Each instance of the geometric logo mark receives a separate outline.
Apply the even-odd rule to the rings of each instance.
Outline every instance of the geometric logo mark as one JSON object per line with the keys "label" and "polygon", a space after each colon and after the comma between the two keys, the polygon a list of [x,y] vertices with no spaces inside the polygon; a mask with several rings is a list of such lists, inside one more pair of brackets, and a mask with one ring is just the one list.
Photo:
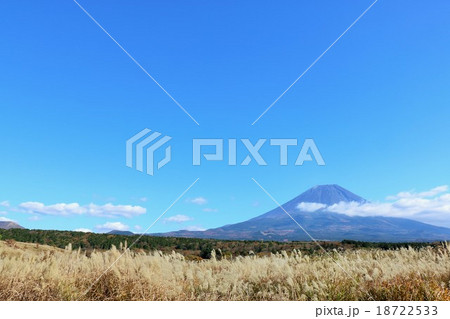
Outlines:
{"label": "geometric logo mark", "polygon": [[[144,161],[146,157],[146,174],[153,176],[154,172],[154,164],[155,152],[172,138],[168,136],[164,136],[158,139],[162,134],[158,132],[151,133],[151,130],[146,128],[126,141],[126,166],[132,168],[135,163],[135,167],[139,172],[144,172]],[[170,145],[165,148],[165,153],[164,158],[157,163],[157,168],[158,170],[167,164],[171,159],[171,147]]]}

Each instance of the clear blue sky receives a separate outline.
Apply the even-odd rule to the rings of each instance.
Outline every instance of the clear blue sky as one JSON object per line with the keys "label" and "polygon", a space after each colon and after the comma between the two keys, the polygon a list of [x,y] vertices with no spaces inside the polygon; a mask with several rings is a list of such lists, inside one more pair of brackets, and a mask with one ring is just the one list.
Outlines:
{"label": "clear blue sky", "polygon": [[[145,229],[183,190],[199,177],[199,182],[166,215],[185,215],[193,219],[184,223],[159,222],[151,232],[172,230],[193,226],[207,228],[248,219],[273,208],[274,204],[249,178],[254,177],[282,203],[314,185],[336,183],[370,200],[382,200],[387,196],[409,189],[424,190],[449,183],[450,134],[450,1],[379,1],[255,126],[250,125],[373,1],[141,1],[79,1],[128,51],[196,118],[200,126],[195,125],[80,9],[73,1],[6,1],[0,2],[1,57],[0,88],[0,202],[9,201],[9,207],[0,208],[5,218],[10,218],[29,228],[59,229],[94,228],[107,222],[120,222],[129,226],[140,225]],[[276,165],[278,153],[267,151],[268,166],[228,167],[223,163],[209,163],[196,168],[191,165],[192,137],[217,138],[314,138],[326,162],[324,168],[308,162],[302,167]],[[171,136],[173,161],[152,177],[125,167],[125,140],[146,127]],[[140,205],[148,212],[132,218],[111,218],[87,216],[34,216],[17,210],[22,202],[97,204]],[[207,204],[197,206],[188,199],[205,197]]]}

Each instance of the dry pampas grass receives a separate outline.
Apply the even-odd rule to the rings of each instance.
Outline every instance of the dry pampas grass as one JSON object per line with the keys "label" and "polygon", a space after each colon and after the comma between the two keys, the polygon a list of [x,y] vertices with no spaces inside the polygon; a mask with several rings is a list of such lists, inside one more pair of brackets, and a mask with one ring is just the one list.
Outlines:
{"label": "dry pampas grass", "polygon": [[[445,244],[440,248],[406,249],[392,251],[372,250],[360,250],[318,255],[305,255],[298,251],[288,254],[284,252],[265,257],[249,256],[216,260],[214,252],[211,260],[189,261],[178,253],[166,254],[159,252],[136,252],[113,247],[107,251],[95,251],[87,254],[81,251],[72,251],[70,246],[65,250],[32,244],[0,242],[0,300],[372,300],[450,300],[450,251]],[[97,282],[96,279],[123,253],[122,257]]]}

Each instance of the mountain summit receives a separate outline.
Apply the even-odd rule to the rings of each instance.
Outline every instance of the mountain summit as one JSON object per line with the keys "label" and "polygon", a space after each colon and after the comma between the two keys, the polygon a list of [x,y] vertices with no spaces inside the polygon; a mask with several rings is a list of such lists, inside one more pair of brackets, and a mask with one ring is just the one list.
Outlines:
{"label": "mountain summit", "polygon": [[336,184],[330,185],[321,185],[315,186],[311,188],[292,200],[292,201],[300,203],[300,202],[304,202],[319,203],[327,205],[331,205],[336,204],[342,201],[347,202],[353,202],[363,203],[367,201],[365,199],[355,194]]}
{"label": "mountain summit", "polygon": [[[377,216],[364,217],[360,216],[352,216],[328,211],[325,207],[342,202],[349,202],[366,203],[365,199],[337,185],[319,185],[308,190],[282,205],[283,209],[279,207],[259,216],[246,221],[203,231],[179,231],[156,235],[164,236],[244,240],[294,240],[303,241],[312,239],[285,213],[288,212],[314,239],[321,240],[345,240],[343,239],[366,241],[383,242],[402,242],[450,240],[450,229],[426,224],[408,219]],[[314,209],[304,209],[310,206]]]}
{"label": "mountain summit", "polygon": [[[365,203],[368,201],[336,184],[331,185],[318,185],[309,189],[298,196],[282,205],[285,210],[290,213],[295,213],[299,211],[298,206],[301,203],[314,203],[328,206],[342,202],[350,202]],[[280,207],[257,217],[254,219],[259,219],[270,216],[279,215],[282,217],[288,216]]]}

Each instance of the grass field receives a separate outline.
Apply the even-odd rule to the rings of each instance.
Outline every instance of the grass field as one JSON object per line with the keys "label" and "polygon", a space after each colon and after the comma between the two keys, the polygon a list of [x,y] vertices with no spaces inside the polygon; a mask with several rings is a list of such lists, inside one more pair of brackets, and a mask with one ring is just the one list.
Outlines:
{"label": "grass field", "polygon": [[[147,253],[114,248],[106,251],[94,251],[87,254],[80,250],[62,249],[36,244],[0,241],[0,300],[7,300],[373,300],[450,300],[450,249],[445,246],[416,249],[385,250],[375,249],[348,250],[338,253],[307,255],[297,251],[279,253],[261,257],[250,255],[217,259],[213,253],[212,258],[198,261],[188,260],[179,253],[166,254],[156,251]],[[123,252],[124,254],[111,269],[96,282],[96,280]]]}

